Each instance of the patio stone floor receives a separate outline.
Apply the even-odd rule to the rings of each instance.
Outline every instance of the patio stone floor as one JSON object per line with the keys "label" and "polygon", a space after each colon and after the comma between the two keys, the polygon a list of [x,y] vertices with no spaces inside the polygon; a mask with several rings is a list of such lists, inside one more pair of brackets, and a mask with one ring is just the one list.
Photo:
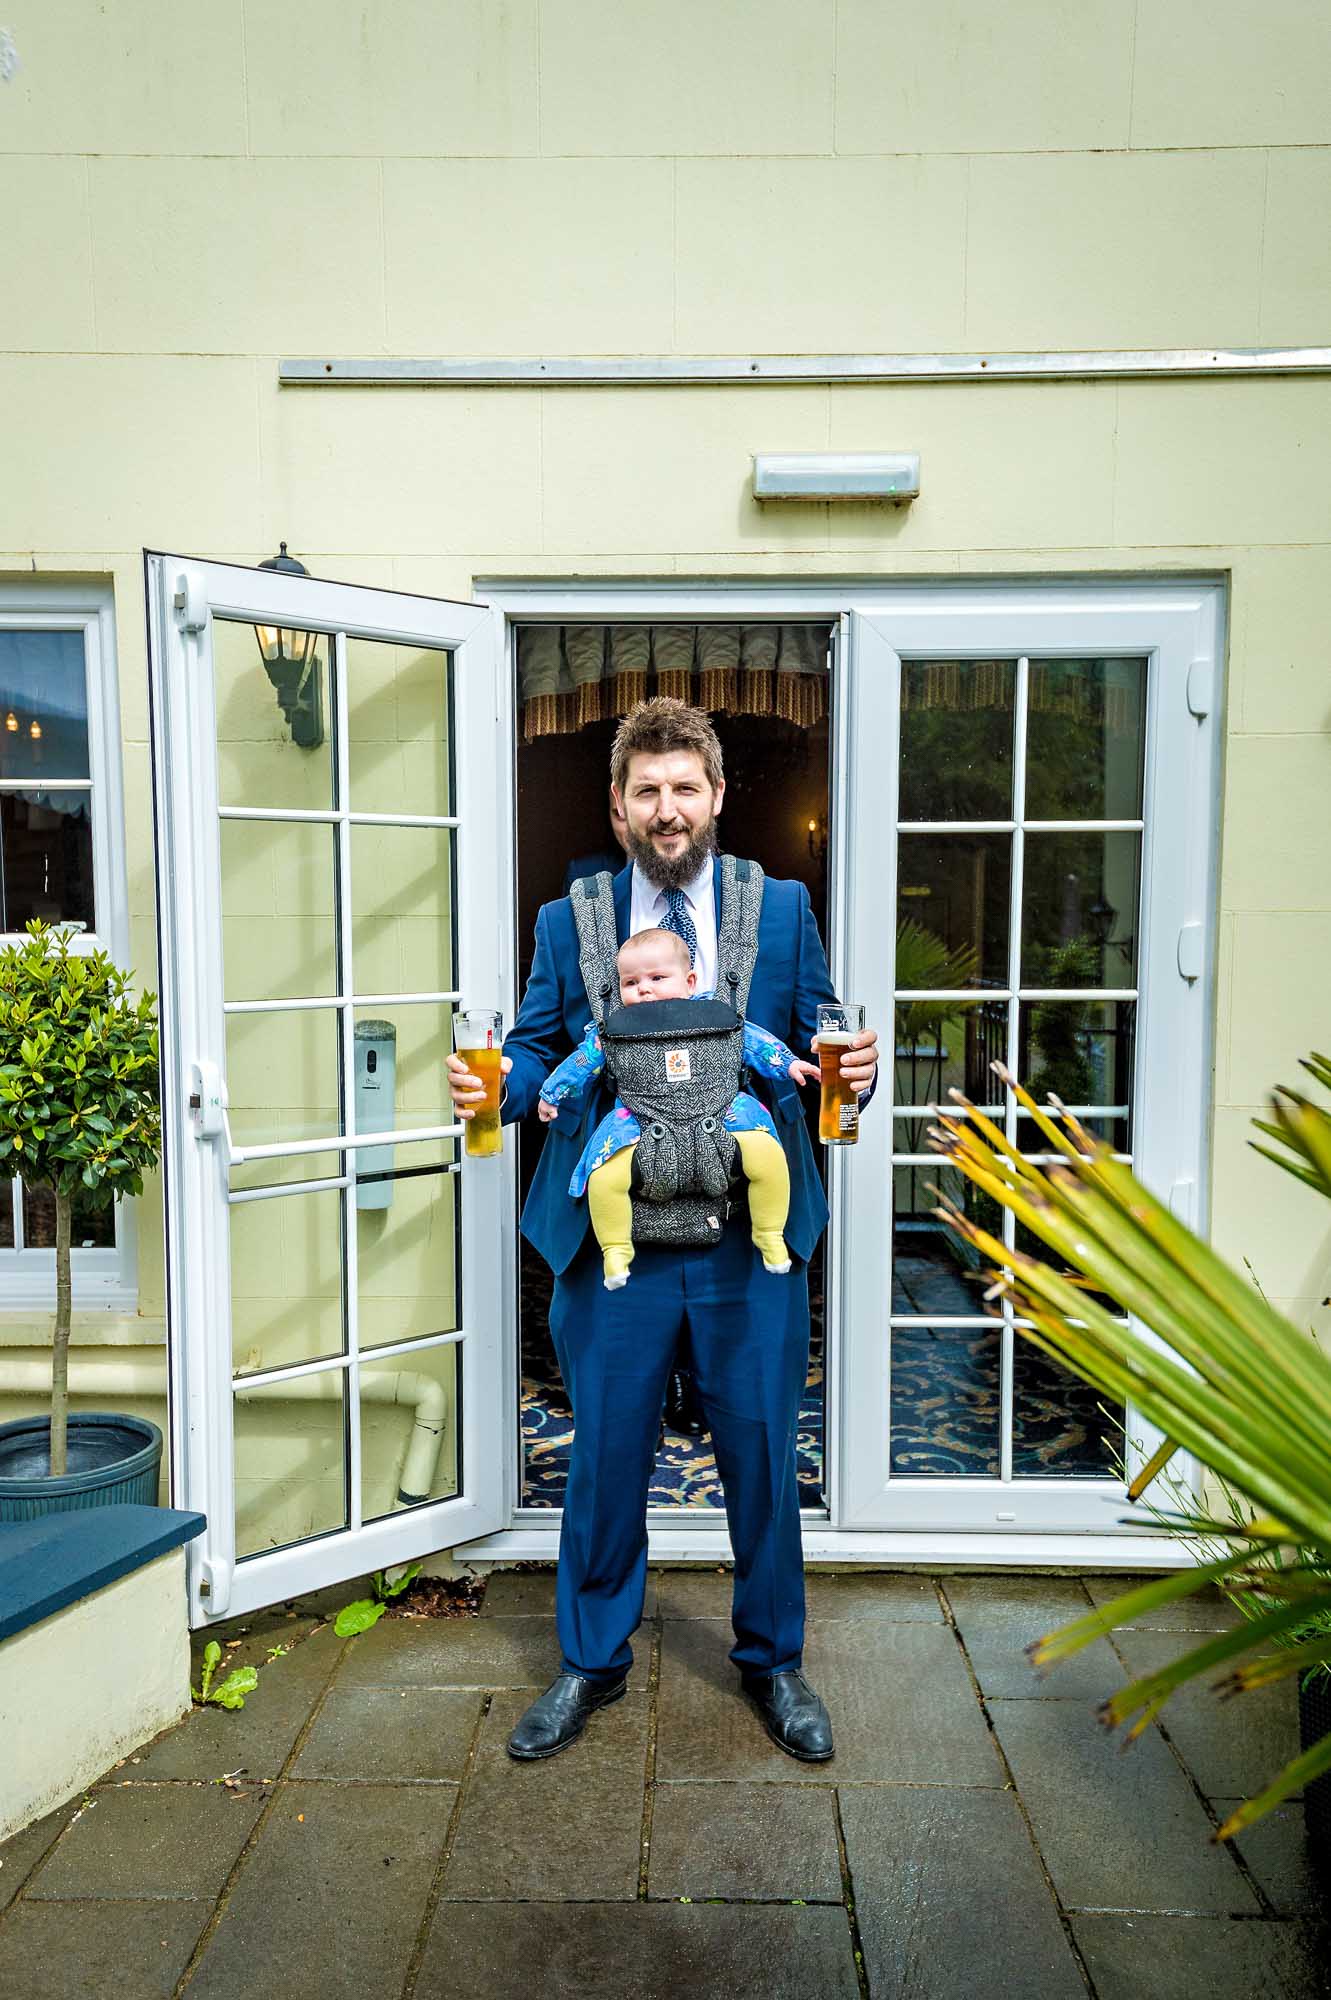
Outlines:
{"label": "patio stone floor", "polygon": [[228,1664],[256,1663],[260,1684],[242,1712],[200,1711],[111,1772],[87,1794],[0,1847],[0,1993],[8,2000],[249,2000],[306,1992],[368,2000],[889,2000],[1080,2000],[1307,2000],[1331,1994],[1331,1948],[1293,1804],[1229,1848],[1209,1839],[1220,1818],[1297,1746],[1292,1690],[1283,1686],[1218,1707],[1209,1691],[1180,1696],[1126,1753],[1096,1723],[1094,1704],[1131,1670],[1151,1668],[1232,1617],[1219,1598],[1181,1607],[1103,1642],[1044,1680],[1025,1662],[1025,1642],[1126,1586],[1123,1579],[811,1572],[808,1670],[832,1711],[838,1754],[829,1766],[803,1766],[778,1753],[741,1697],[727,1660],[729,1577],[697,1568],[654,1575],[629,1694],[557,1760],[516,1766],[503,1751],[511,1723],[557,1668],[551,1572],[496,1573],[475,1617],[391,1620],[344,1642],[325,1621],[354,1588],[236,1622]]}

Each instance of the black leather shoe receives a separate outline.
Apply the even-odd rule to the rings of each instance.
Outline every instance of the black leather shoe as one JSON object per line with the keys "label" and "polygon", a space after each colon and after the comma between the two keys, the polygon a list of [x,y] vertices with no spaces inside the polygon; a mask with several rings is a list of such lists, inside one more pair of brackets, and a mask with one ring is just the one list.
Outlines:
{"label": "black leather shoe", "polygon": [[702,1409],[692,1371],[687,1368],[676,1368],[671,1371],[668,1379],[665,1406],[665,1422],[668,1428],[678,1434],[689,1437],[699,1437],[706,1432],[706,1419]]}
{"label": "black leather shoe", "polygon": [[548,1689],[524,1712],[507,1743],[508,1755],[523,1762],[553,1756],[580,1736],[593,1713],[625,1695],[627,1680],[607,1684],[570,1673],[561,1673]]}
{"label": "black leather shoe", "polygon": [[800,1671],[787,1671],[769,1674],[743,1673],[742,1686],[758,1710],[770,1736],[788,1754],[802,1761],[819,1762],[833,1758],[834,1750],[830,1720],[824,1705]]}

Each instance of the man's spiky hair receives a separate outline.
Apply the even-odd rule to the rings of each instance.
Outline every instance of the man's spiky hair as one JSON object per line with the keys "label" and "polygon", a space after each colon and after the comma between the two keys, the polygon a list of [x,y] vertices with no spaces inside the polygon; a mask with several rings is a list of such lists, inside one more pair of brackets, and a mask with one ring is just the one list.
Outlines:
{"label": "man's spiky hair", "polygon": [[611,752],[611,782],[622,795],[631,759],[635,754],[661,754],[682,751],[698,753],[710,786],[715,790],[724,781],[721,744],[707,713],[673,697],[657,696],[637,704],[621,722],[614,739]]}

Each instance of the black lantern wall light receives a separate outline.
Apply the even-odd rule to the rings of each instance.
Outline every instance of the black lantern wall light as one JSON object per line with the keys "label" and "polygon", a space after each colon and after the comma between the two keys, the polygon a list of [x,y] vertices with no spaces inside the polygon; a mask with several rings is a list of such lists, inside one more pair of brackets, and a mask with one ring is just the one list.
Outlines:
{"label": "black lantern wall light", "polygon": [[[321,746],[325,737],[321,670],[316,648],[318,633],[270,625],[256,625],[255,633],[263,665],[277,695],[279,704],[295,745],[309,750]],[[259,568],[292,575],[308,576],[305,566],[287,553],[287,544],[282,541],[279,554],[259,564]]]}

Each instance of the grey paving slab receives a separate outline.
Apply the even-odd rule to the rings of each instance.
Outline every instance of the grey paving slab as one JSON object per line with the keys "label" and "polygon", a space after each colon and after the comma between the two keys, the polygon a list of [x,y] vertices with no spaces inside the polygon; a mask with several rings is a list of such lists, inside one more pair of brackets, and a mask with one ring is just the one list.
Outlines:
{"label": "grey paving slab", "polygon": [[233,1891],[188,1991],[197,2000],[247,2000],[251,1994],[278,1996],[315,1991],[326,2000],[398,2000],[444,1841],[454,1795],[452,1787],[332,1786],[294,1783],[284,1786]]}
{"label": "grey paving slab", "polygon": [[[1209,1588],[1145,1615],[1123,1629],[1219,1632],[1237,1624],[1242,1616],[1218,1591]],[[1088,1576],[1084,1581],[1095,1606],[1106,1606],[1133,1589],[1164,1574],[1158,1573],[1124,1576]]]}
{"label": "grey paving slab", "polygon": [[1163,1738],[1153,1729],[1127,1749],[1080,1704],[1068,1701],[993,1701],[991,1713],[1018,1790],[1030,1814],[1038,1844],[1061,1901],[1069,1908],[1252,1914],[1260,1907],[1231,1855],[1211,1842],[1212,1825]]}
{"label": "grey paving slab", "polygon": [[[1247,1797],[1261,1789],[1280,1768],[1298,1754],[1297,1690],[1292,1679],[1221,1702],[1214,1688],[1218,1670],[1175,1691],[1159,1714],[1159,1722],[1176,1746],[1200,1787],[1208,1796]],[[1132,1676],[1156,1671],[1207,1640],[1204,1633],[1124,1632],[1115,1637]]]}
{"label": "grey paving slab", "polygon": [[415,1991],[417,2000],[554,2000],[768,2000],[857,2000],[858,1988],[847,1917],[841,1908],[648,1903],[440,1905]]}
{"label": "grey paving slab", "polygon": [[835,1797],[831,1785],[805,1787],[763,1784],[709,1785],[665,1784],[656,1787],[653,1806],[648,1891],[653,1898],[796,1899],[806,1901],[840,1901],[843,1891],[836,1833]]}
{"label": "grey paving slab", "polygon": [[[545,1616],[496,1616],[453,1620],[385,1620],[353,1641],[338,1673],[339,1685],[413,1685],[417,1686],[544,1689],[559,1671],[560,1653],[553,1621]],[[634,1685],[646,1686],[651,1636],[640,1633],[632,1678]]]}
{"label": "grey paving slab", "polygon": [[874,1787],[843,1790],[841,1809],[857,1914],[871,1993],[911,1995],[911,2000],[970,2000],[978,1992],[1020,1995],[1023,2000],[1085,2000],[1085,1986],[1013,1793],[920,1788]]}
{"label": "grey paving slab", "polygon": [[1324,2000],[1331,1989],[1325,1938],[1315,1925],[1266,1921],[1236,1922],[1195,1916],[1081,1915],[1072,1918],[1072,1927],[1095,1987],[1098,2000]]}
{"label": "grey paving slab", "polygon": [[729,1626],[720,1620],[667,1622],[663,1652],[656,1770],[658,1779],[805,1780],[824,1772],[839,1785],[860,1780],[1002,1786],[1002,1771],[953,1634],[947,1626],[873,1619],[826,1621],[811,1632],[805,1658],[807,1676],[829,1707],[837,1753],[828,1766],[811,1767],[788,1757],[771,1742],[728,1660]]}
{"label": "grey paving slab", "polygon": [[582,1738],[555,1758],[520,1764],[506,1756],[505,1741],[526,1704],[525,1696],[508,1692],[495,1698],[483,1729],[442,1891],[446,1899],[531,1900],[634,1898],[637,1894],[648,1723],[647,1701],[632,1694],[594,1716]]}
{"label": "grey paving slab", "polygon": [[698,1618],[730,1618],[733,1584],[733,1570],[730,1565],[664,1570],[657,1572],[657,1599],[660,1616],[673,1619]]}
{"label": "grey paving slab", "polygon": [[[490,1575],[480,1609],[481,1617],[501,1615],[538,1615],[553,1620],[555,1613],[555,1567],[551,1565],[538,1572],[495,1571]],[[649,1621],[656,1613],[657,1583],[655,1573],[649,1573],[645,1592],[644,1619]]]}
{"label": "grey paving slab", "polygon": [[1105,1639],[1096,1641],[1049,1672],[1038,1672],[1024,1650],[1031,1642],[1091,1611],[1084,1589],[1076,1579],[1008,1577],[948,1577],[943,1587],[985,1697],[1017,1698],[1021,1696],[1100,1700],[1123,1682],[1124,1675],[1119,1660]]}
{"label": "grey paving slab", "polygon": [[[932,1578],[913,1574],[862,1572],[851,1575],[806,1571],[805,1586],[809,1622],[847,1618],[883,1618],[901,1621],[942,1622],[943,1615]],[[712,1568],[692,1570],[665,1570],[658,1574],[659,1606],[663,1618],[730,1617],[733,1574],[728,1565],[722,1573]]]}
{"label": "grey paving slab", "polygon": [[[1331,1904],[1314,1871],[1307,1847],[1303,1804],[1289,1801],[1235,1838],[1234,1843],[1278,1915],[1322,1914]],[[1222,1821],[1239,1805],[1240,1799],[1211,1799],[1211,1804]]]}
{"label": "grey paving slab", "polygon": [[212,1785],[134,1785],[99,1790],[92,1806],[68,1828],[56,1850],[34,1879],[27,1896],[41,1898],[137,1898],[216,1897],[263,1806],[264,1796],[259,1788],[242,1797]]}
{"label": "grey paving slab", "polygon": [[211,1912],[208,1902],[151,1900],[80,1903],[23,1903],[0,1928],[0,1992],[14,2000],[169,2000]]}
{"label": "grey paving slab", "polygon": [[27,1828],[0,1844],[0,1913],[7,1908],[77,1809],[77,1801],[44,1816]]}
{"label": "grey paving slab", "polygon": [[484,1700],[481,1691],[414,1687],[342,1687],[334,1684],[293,1767],[293,1776],[302,1779],[355,1780],[374,1782],[459,1780],[463,1771]]}
{"label": "grey paving slab", "polygon": [[128,1761],[114,1773],[115,1780],[214,1779],[241,1768],[254,1778],[274,1778],[282,1768],[345,1643],[326,1625],[284,1657],[258,1666],[259,1683],[241,1710],[195,1709],[188,1718],[137,1753],[139,1762]]}

